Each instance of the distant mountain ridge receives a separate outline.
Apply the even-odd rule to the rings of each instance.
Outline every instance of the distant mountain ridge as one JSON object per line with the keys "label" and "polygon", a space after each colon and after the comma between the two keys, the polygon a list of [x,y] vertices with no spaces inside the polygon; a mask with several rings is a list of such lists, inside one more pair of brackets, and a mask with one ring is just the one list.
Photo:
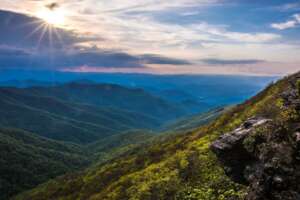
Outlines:
{"label": "distant mountain ridge", "polygon": [[[266,77],[244,76],[201,75],[159,75],[147,74],[97,73],[79,73],[57,72],[50,72],[51,76],[45,76],[46,73],[35,71],[22,71],[4,70],[0,75],[0,80],[4,81],[11,80],[18,80],[26,82],[27,79],[32,80],[36,79],[38,76],[38,81],[47,82],[50,86],[59,82],[59,85],[74,82],[83,83],[100,84],[107,83],[120,85],[127,88],[140,88],[153,95],[184,108],[187,112],[195,114],[221,106],[227,106],[242,102],[254,95],[265,87],[269,83],[279,78],[277,77]],[[38,84],[34,86],[42,86]]]}
{"label": "distant mountain ridge", "polygon": [[72,83],[64,85],[47,87],[13,88],[11,87],[0,88],[0,125],[7,127],[15,127],[34,132],[43,136],[58,140],[71,141],[77,143],[88,143],[127,130],[139,128],[156,129],[166,121],[176,117],[186,115],[184,111],[169,103],[157,97],[152,96],[140,89],[129,89],[116,85],[106,84],[98,85],[82,83]]}
{"label": "distant mountain ridge", "polygon": [[156,96],[151,95],[142,89],[136,88],[126,88],[122,86],[114,84],[96,84],[82,83],[73,82],[65,84],[46,88],[42,87],[37,87],[25,88],[24,91],[37,95],[42,96],[48,96],[75,103],[81,103],[88,104],[101,107],[113,107],[118,108],[124,110],[133,111],[154,117],[158,118],[161,120],[166,120],[178,117],[187,114],[183,109],[177,107],[176,105],[166,101]]}
{"label": "distant mountain ridge", "polygon": [[15,80],[1,81],[0,84],[1,87],[11,87],[24,88],[38,86],[47,86],[45,87],[52,86],[61,84],[63,83],[58,82],[54,82],[42,81],[31,79],[27,79],[25,80]]}

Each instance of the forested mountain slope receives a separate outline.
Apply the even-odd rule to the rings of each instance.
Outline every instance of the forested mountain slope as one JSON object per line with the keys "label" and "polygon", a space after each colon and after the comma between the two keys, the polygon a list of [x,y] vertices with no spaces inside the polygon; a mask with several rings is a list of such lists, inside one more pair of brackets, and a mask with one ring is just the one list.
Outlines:
{"label": "forested mountain slope", "polygon": [[173,133],[180,133],[185,132],[190,130],[191,131],[198,127],[199,127],[208,123],[214,120],[215,119],[227,110],[230,108],[226,108],[221,107],[219,108],[212,109],[206,112],[201,113],[187,117],[182,118],[174,121],[172,121],[163,126],[162,131],[162,132]]}
{"label": "forested mountain slope", "polygon": [[[30,189],[39,184],[56,177],[91,165],[97,167],[102,163],[132,151],[140,145],[144,145],[152,140],[157,134],[146,129],[135,129],[138,128],[158,128],[165,120],[158,120],[153,117],[135,112],[111,107],[104,107],[64,100],[50,95],[35,93],[30,89],[20,89],[9,87],[4,88],[0,88],[0,127],[15,127],[13,128],[2,128],[0,136],[1,141],[0,146],[1,159],[0,176],[0,181],[1,199],[5,199],[22,191]],[[43,89],[47,90],[47,86]]]}
{"label": "forested mountain slope", "polygon": [[149,94],[142,89],[131,89],[123,87],[118,85],[112,84],[96,84],[82,83],[73,82],[67,84],[51,87],[38,87],[28,88],[22,91],[28,92],[36,95],[43,96],[49,96],[75,103],[80,103],[103,107],[112,107],[135,112],[140,113],[164,120],[168,120],[188,114],[184,110],[184,109],[177,106],[158,97]]}
{"label": "forested mountain slope", "polygon": [[90,159],[80,146],[68,143],[57,142],[57,141],[47,139],[31,133],[16,129],[0,128],[0,199],[6,199],[10,196],[14,195],[19,192],[30,189],[37,185],[57,176],[86,167],[90,164]]}
{"label": "forested mountain slope", "polygon": [[90,155],[94,158],[94,162],[97,164],[105,162],[109,160],[125,153],[128,151],[132,150],[136,147],[140,145],[144,145],[148,143],[152,139],[156,138],[156,134],[147,130],[131,130],[129,131],[123,132],[119,134],[111,136],[106,138],[89,144],[85,146],[84,150]]}
{"label": "forested mountain slope", "polygon": [[[60,99],[47,95],[47,88],[45,88],[45,93],[40,94],[29,89],[4,88],[0,88],[0,123],[2,126],[19,128],[37,133],[38,134],[53,139],[65,141],[71,141],[77,143],[88,143],[127,130],[139,128],[147,128],[152,129],[160,126],[163,121],[154,118],[146,113],[124,110],[114,107],[103,107],[81,103],[76,103]],[[68,93],[68,90],[63,93]],[[152,104],[151,106],[157,106]]]}
{"label": "forested mountain slope", "polygon": [[146,130],[134,130],[114,135],[87,145],[79,145],[72,143],[61,142],[45,138],[29,132],[18,129],[8,128],[0,128],[0,152],[1,156],[0,161],[0,199],[4,200],[25,190],[27,190],[58,176],[91,166],[100,164],[108,161],[129,151],[138,146],[146,143],[156,136],[155,134]]}
{"label": "forested mountain slope", "polygon": [[[299,180],[298,173],[299,163],[296,159],[299,155],[297,139],[294,135],[296,126],[300,121],[298,108],[300,83],[298,79],[299,73],[271,85],[256,96],[224,113],[213,122],[188,133],[168,137],[160,141],[156,141],[146,147],[140,147],[107,163],[70,176],[64,176],[44,184],[31,191],[19,195],[14,199],[21,200],[77,199],[84,200],[92,200],[149,199],[178,199],[182,200],[189,199],[213,200],[234,199],[242,199],[246,198],[250,200],[259,199],[297,199],[299,195]],[[242,148],[247,148],[250,154],[256,159],[253,165],[245,165],[245,170],[254,166],[251,178],[243,182],[234,182],[227,170],[224,171],[222,163],[211,150],[211,144],[221,135],[236,129],[240,130],[245,128],[250,133]],[[254,134],[249,130],[248,118],[269,119],[273,123],[269,128],[264,124],[254,127]],[[264,168],[254,168],[263,165],[271,163],[272,173],[266,181],[265,177]],[[266,187],[274,182],[269,180],[275,180],[275,183],[281,186]],[[290,173],[287,181],[282,178],[285,173]],[[289,149],[285,160],[285,149]],[[263,188],[261,191],[256,183]],[[248,191],[246,185],[250,185]],[[275,158],[274,164],[271,159]],[[285,169],[287,165],[289,170]]]}

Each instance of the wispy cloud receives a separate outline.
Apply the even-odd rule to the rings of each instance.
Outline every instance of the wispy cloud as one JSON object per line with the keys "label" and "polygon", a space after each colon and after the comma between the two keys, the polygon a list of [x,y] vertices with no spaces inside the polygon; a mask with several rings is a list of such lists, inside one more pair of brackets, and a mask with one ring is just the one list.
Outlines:
{"label": "wispy cloud", "polygon": [[127,0],[123,0],[121,4],[119,0],[110,0],[96,1],[94,0],[104,12],[108,12],[121,13],[132,11],[130,12],[137,11],[150,11],[167,10],[182,7],[190,7],[209,6],[218,4],[223,2],[223,0],[177,0],[169,1],[151,0],[137,1]]}
{"label": "wispy cloud", "polygon": [[206,64],[213,65],[239,65],[237,66],[246,65],[251,65],[261,63],[267,62],[263,60],[253,59],[238,59],[226,59],[210,58],[206,58],[208,59],[203,59],[199,61],[202,62]]}
{"label": "wispy cloud", "polygon": [[276,6],[271,7],[276,10],[278,10],[283,12],[287,11],[291,11],[300,10],[300,2],[294,2],[290,3],[286,3],[282,5]]}
{"label": "wispy cloud", "polygon": [[292,19],[285,22],[279,23],[273,23],[272,22],[271,27],[278,30],[283,30],[298,27],[296,26],[300,25],[300,14],[297,14],[293,15]]}
{"label": "wispy cloud", "polygon": [[299,25],[300,23],[300,14],[295,14],[294,17],[298,23]]}

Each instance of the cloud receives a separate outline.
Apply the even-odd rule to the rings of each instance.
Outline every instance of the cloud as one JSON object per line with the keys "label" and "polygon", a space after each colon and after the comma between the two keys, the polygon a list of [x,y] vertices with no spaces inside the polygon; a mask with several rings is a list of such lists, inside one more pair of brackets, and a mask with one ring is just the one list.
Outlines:
{"label": "cloud", "polygon": [[288,21],[283,23],[275,23],[271,24],[271,27],[275,29],[282,30],[288,29],[290,28],[294,28],[297,24],[298,23],[294,20],[290,20],[292,21]]}
{"label": "cloud", "polygon": [[6,11],[0,10],[0,45],[4,45],[17,46],[21,48],[25,47],[32,48],[40,48],[40,49],[52,47],[55,48],[62,48],[63,44],[65,46],[71,45],[77,42],[82,42],[88,40],[86,37],[80,36],[73,32],[64,30],[59,28],[49,27],[45,23],[45,22],[37,18],[22,14]]}
{"label": "cloud", "polygon": [[30,56],[30,53],[22,49],[19,49],[6,46],[0,46],[0,57],[15,57],[26,56]]}
{"label": "cloud", "polygon": [[130,55],[130,54],[118,51],[101,51],[100,49],[96,49],[92,51],[88,50],[80,50],[74,49],[69,52],[64,50],[58,50],[54,52],[46,52],[30,51],[25,49],[21,49],[8,46],[0,47],[0,68],[11,69],[44,69],[61,70],[65,68],[74,68],[82,66],[106,68],[146,68],[148,64],[173,65],[187,65],[192,64],[187,61],[183,60],[164,57],[157,55]]}
{"label": "cloud", "polygon": [[295,14],[294,17],[295,19],[298,23],[299,25],[300,21],[300,14]]}
{"label": "cloud", "polygon": [[123,0],[121,5],[119,1],[120,0],[111,0],[107,1],[103,0],[105,1],[99,2],[99,6],[102,7],[101,5],[105,4],[107,9],[105,10],[108,12],[120,13],[129,12],[136,12],[157,11],[161,11],[166,10],[183,7],[191,7],[210,6],[215,5],[223,2],[223,0],[179,0],[167,1],[149,0],[145,0],[141,3],[137,1],[127,0]]}
{"label": "cloud", "polygon": [[[156,52],[162,49],[167,49],[168,51],[193,49],[196,45],[202,47],[202,43],[262,43],[274,42],[282,36],[272,33],[260,32],[242,31],[227,24],[210,24],[206,18],[194,20],[192,23],[180,23],[178,19],[184,17],[177,14],[189,15],[190,18],[197,13],[201,14],[209,12],[213,7],[223,5],[226,6],[231,5],[230,0],[177,0],[171,1],[149,0],[140,1],[124,0],[105,0],[101,1],[91,0],[88,1],[64,1],[60,6],[70,12],[70,24],[83,34],[88,30],[92,34],[99,35],[106,38],[107,43],[94,41],[94,44],[101,46],[110,46],[129,49],[132,52],[138,52],[142,51],[146,53]],[[163,21],[162,18],[173,18],[169,21]],[[171,20],[178,22],[177,24],[170,23]],[[164,54],[169,56],[169,52]]]}
{"label": "cloud", "polygon": [[131,55],[127,53],[115,51],[106,51],[96,50],[98,51],[86,52],[79,52],[68,54],[63,56],[62,60],[68,60],[68,62],[64,63],[64,66],[80,66],[103,67],[109,67],[118,68],[131,67],[135,68],[140,67],[146,67],[147,64],[171,65],[190,65],[191,63],[185,60],[181,59],[177,59],[165,57],[158,55],[151,54],[151,55],[146,54],[144,55]]}
{"label": "cloud", "polygon": [[198,24],[194,24],[190,25],[195,32],[198,32],[203,34],[207,34],[209,38],[214,39],[214,41],[224,43],[232,42],[251,43],[266,43],[274,41],[280,38],[281,36],[277,34],[271,33],[251,33],[243,32],[229,31],[227,27],[221,26],[216,26],[210,25],[206,23],[200,23]]}
{"label": "cloud", "polygon": [[207,58],[209,59],[205,59],[199,60],[203,63],[210,65],[251,65],[265,62],[267,61],[255,59],[243,59],[239,60],[229,59],[225,59],[211,58]]}
{"label": "cloud", "polygon": [[[62,0],[51,0],[47,3],[59,2],[59,8],[65,11],[66,27],[74,33],[62,29],[62,43],[55,35],[54,48],[55,53],[49,51],[48,56],[53,56],[52,63],[59,65],[59,69],[65,65],[71,68],[75,65],[91,65],[98,69],[102,65],[106,68],[114,68],[123,69],[131,66],[133,73],[138,69],[152,68],[161,68],[172,71],[186,69],[196,62],[198,64],[199,55],[203,58],[220,56],[233,59],[248,58],[259,58],[270,61],[297,61],[299,57],[293,56],[300,52],[296,43],[298,39],[296,34],[282,34],[265,26],[266,23],[272,24],[278,10],[269,10],[263,12],[254,8],[262,8],[282,4],[282,2],[276,2],[232,0],[176,0],[172,1],[152,0],[135,1],[129,0],[72,0],[68,1]],[[49,37],[47,36],[42,40],[40,46],[45,48],[39,48],[40,52],[35,51],[41,30],[28,37],[23,37],[36,28],[30,24],[30,28],[25,31],[21,28],[17,32],[13,28],[2,34],[0,25],[0,40],[11,46],[18,48],[25,48],[37,60],[32,62],[43,67],[50,67],[50,60],[47,56],[47,48],[49,48]],[[16,0],[13,5],[10,0],[1,0],[1,7],[21,12],[26,12],[33,15],[40,9],[45,9],[45,1],[39,0],[32,1]],[[92,47],[96,49],[87,49],[81,47]],[[8,20],[10,25],[17,24]],[[18,27],[22,27],[22,23],[18,23]],[[237,63],[233,68],[237,70]],[[207,64],[208,69],[213,67]],[[11,36],[18,33],[17,37]],[[244,70],[247,66],[241,66]],[[298,19],[294,16],[292,20]],[[0,17],[0,21],[4,18]]]}
{"label": "cloud", "polygon": [[185,11],[187,12],[183,12],[178,15],[180,15],[184,17],[191,16],[199,15],[200,12],[198,11]]}
{"label": "cloud", "polygon": [[44,6],[51,10],[54,10],[59,7],[59,4],[55,2],[51,3]]}
{"label": "cloud", "polygon": [[7,47],[0,48],[0,68],[11,69],[46,69],[59,70],[68,67],[88,66],[95,67],[112,67],[117,68],[128,67],[132,68],[145,67],[139,58],[129,54],[120,52],[108,51],[96,51],[92,52],[84,51],[77,51],[67,52],[63,50],[58,50],[54,52],[46,52],[42,53],[37,51],[30,52],[25,49],[21,50],[16,48],[5,46]]}
{"label": "cloud", "polygon": [[291,3],[287,3],[282,5],[270,7],[273,8],[275,10],[281,11],[282,12],[291,11],[300,10],[300,2],[295,2]]}
{"label": "cloud", "polygon": [[83,43],[88,43],[94,40],[100,41],[105,40],[100,37],[94,37],[80,36],[72,32],[60,29],[44,29],[42,21],[35,18],[20,14],[4,11],[0,11],[0,68],[15,68],[38,69],[51,69],[58,70],[67,67],[89,66],[94,67],[103,67],[107,68],[111,67],[116,68],[144,68],[149,64],[172,65],[185,65],[190,64],[188,61],[166,57],[155,54],[132,55],[123,51],[117,49],[105,50],[100,49],[96,46],[88,47],[84,46]]}
{"label": "cloud", "polygon": [[300,25],[300,14],[295,14],[291,20],[281,23],[275,23],[271,24],[271,27],[278,30],[283,30],[298,27],[296,26]]}
{"label": "cloud", "polygon": [[186,60],[181,59],[177,59],[164,57],[157,55],[151,54],[147,54],[149,55],[144,55],[140,56],[141,62],[143,63],[152,64],[169,65],[191,65],[192,63]]}

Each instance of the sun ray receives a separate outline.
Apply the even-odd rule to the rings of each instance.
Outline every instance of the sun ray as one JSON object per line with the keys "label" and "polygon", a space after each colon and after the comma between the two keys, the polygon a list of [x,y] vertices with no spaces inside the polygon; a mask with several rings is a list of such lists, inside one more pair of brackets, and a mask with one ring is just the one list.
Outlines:
{"label": "sun ray", "polygon": [[42,32],[38,40],[37,47],[38,50],[42,41],[43,40],[48,28],[46,24],[45,26],[43,26]]}
{"label": "sun ray", "polygon": [[61,46],[65,46],[65,44],[61,36],[55,27],[54,29],[53,27],[53,32]]}
{"label": "sun ray", "polygon": [[18,26],[16,27],[20,28],[33,25],[40,24],[44,24],[45,22],[43,20],[39,19],[35,19],[35,20],[28,22],[27,22],[23,24],[21,24]]}
{"label": "sun ray", "polygon": [[34,30],[27,35],[26,34],[25,38],[29,38],[30,37],[42,29],[45,25],[46,24],[39,24]]}

